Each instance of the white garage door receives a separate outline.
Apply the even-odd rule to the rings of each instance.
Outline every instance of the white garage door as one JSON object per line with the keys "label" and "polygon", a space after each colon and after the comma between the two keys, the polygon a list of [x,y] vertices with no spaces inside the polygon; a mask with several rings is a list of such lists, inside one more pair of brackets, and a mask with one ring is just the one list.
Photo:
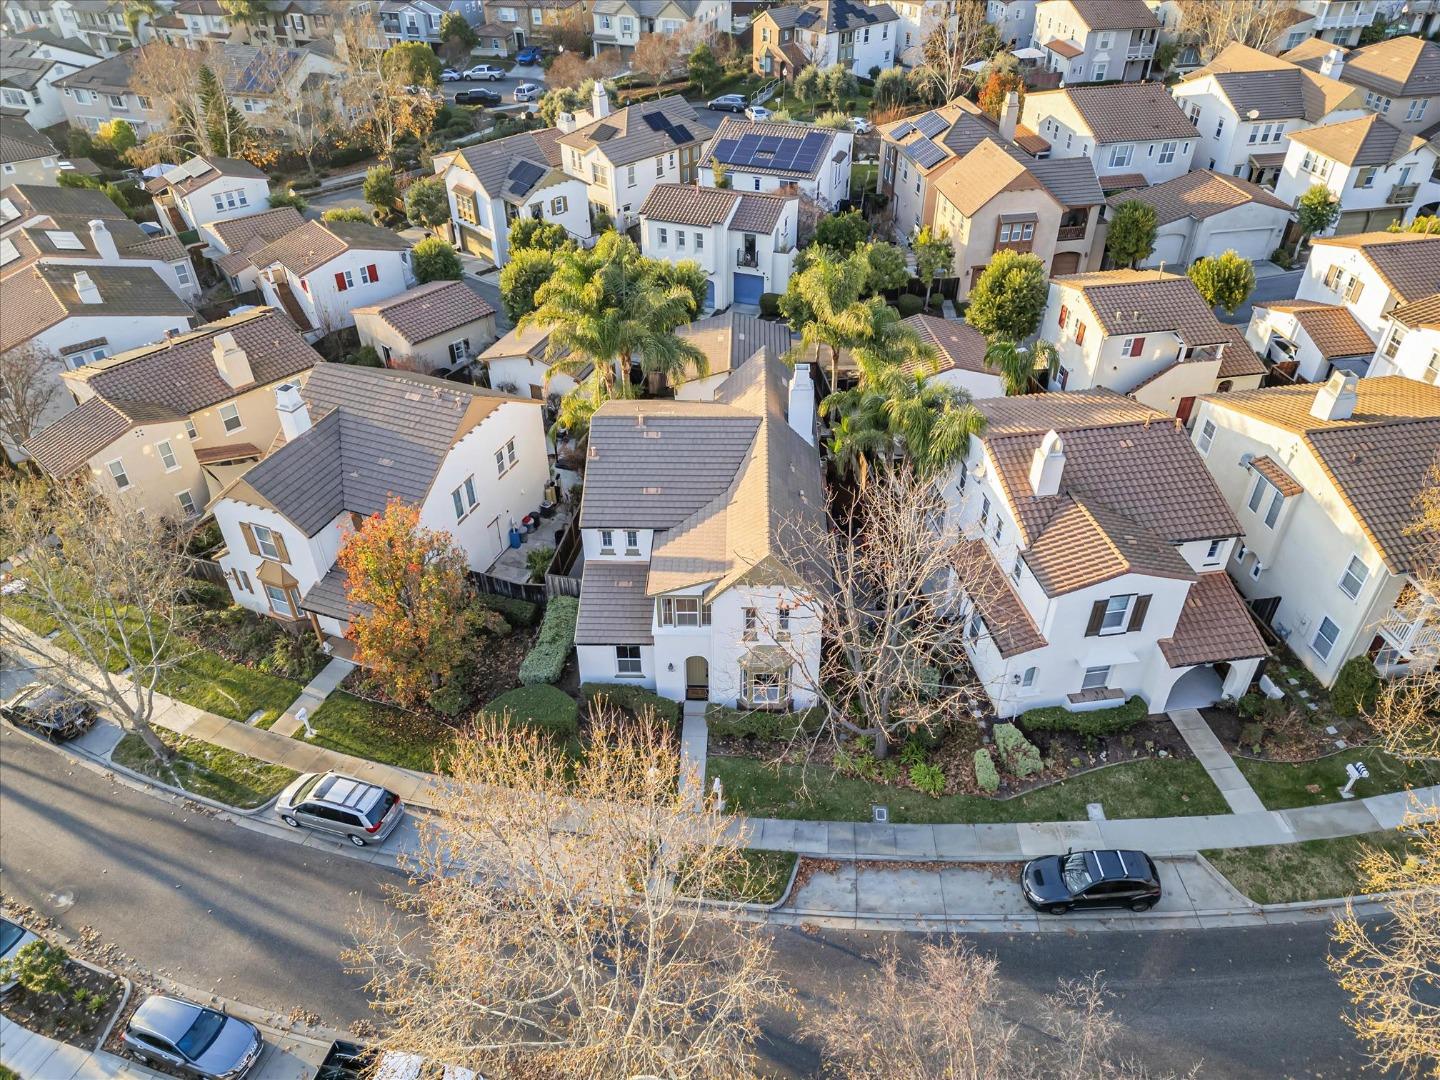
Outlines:
{"label": "white garage door", "polygon": [[1268,259],[1278,242],[1275,234],[1271,229],[1224,230],[1212,234],[1210,246],[1212,256],[1233,248],[1240,256],[1253,261]]}

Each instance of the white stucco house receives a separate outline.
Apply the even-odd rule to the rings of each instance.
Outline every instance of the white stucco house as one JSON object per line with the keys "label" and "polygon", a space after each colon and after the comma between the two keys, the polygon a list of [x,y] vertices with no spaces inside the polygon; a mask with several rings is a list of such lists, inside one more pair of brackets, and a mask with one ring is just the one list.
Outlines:
{"label": "white stucco house", "polygon": [[698,174],[701,185],[715,187],[715,164],[719,162],[733,191],[769,193],[792,189],[818,202],[825,210],[832,210],[849,197],[854,136],[849,132],[818,128],[805,124],[768,121],[758,122],[727,117],[703,150]]}
{"label": "white stucco house", "polygon": [[871,77],[872,70],[895,66],[899,59],[901,22],[895,10],[887,3],[860,4],[854,0],[813,0],[807,3],[793,3],[767,8],[752,19],[752,70],[757,74],[790,80],[807,65],[824,68],[839,64],[858,77]]}
{"label": "white stucco house", "polygon": [[1420,300],[1393,308],[1388,313],[1377,350],[1367,373],[1373,377],[1397,375],[1434,385],[1440,385],[1440,294],[1433,294]]}
{"label": "white stucco house", "polygon": [[294,207],[285,206],[243,217],[209,222],[200,227],[199,233],[206,246],[201,251],[225,277],[236,294],[259,288],[259,272],[250,262],[250,255],[271,243],[301,228],[305,221]]}
{"label": "white stucco house", "polygon": [[1269,191],[1252,182],[1198,168],[1172,180],[1151,186],[1117,193],[1107,199],[1111,214],[1122,203],[1136,200],[1155,209],[1157,227],[1154,248],[1139,266],[1184,269],[1202,258],[1213,258],[1230,249],[1251,262],[1266,260],[1282,243],[1286,229],[1293,216],[1292,208]]}
{"label": "white stucco house", "polygon": [[65,39],[39,29],[6,36],[0,43],[0,106],[7,110],[10,117],[22,119],[38,130],[65,121],[64,89],[55,85],[56,80],[99,62],[101,58],[76,38]]}
{"label": "white stucco house", "polygon": [[352,309],[360,343],[374,347],[386,367],[431,374],[444,374],[467,367],[496,338],[495,309],[466,281],[438,280],[416,286],[377,303]]}
{"label": "white stucco house", "polygon": [[1037,8],[1039,0],[987,0],[986,20],[995,25],[1002,42],[1013,49],[1034,47],[1034,34]]}
{"label": "white stucco house", "polygon": [[1146,82],[1071,87],[1025,95],[1020,122],[1049,142],[1051,158],[1090,157],[1105,191],[1159,184],[1184,175],[1192,166],[1198,134],[1162,84]]}
{"label": "white stucco house", "polygon": [[1161,25],[1145,0],[1043,0],[1037,5],[1033,31],[1034,43],[1046,54],[1041,63],[1046,70],[1060,73],[1065,85],[1113,80],[1132,82],[1149,78]]}
{"label": "white stucco house", "polygon": [[1296,7],[1312,19],[1312,32],[1323,41],[1346,45],[1356,44],[1363,29],[1373,24],[1382,13],[1400,15],[1399,6],[1388,0],[1296,0]]}
{"label": "white stucco house", "polygon": [[145,184],[154,199],[160,223],[173,234],[200,228],[211,221],[230,220],[262,213],[270,209],[268,201],[270,190],[268,174],[247,162],[237,159],[197,156]]}
{"label": "white stucco house", "polygon": [[1346,305],[1303,300],[1255,302],[1245,336],[1250,346],[1267,361],[1279,366],[1278,371],[1308,382],[1324,382],[1336,369],[1364,375],[1369,365],[1376,344]]}
{"label": "white stucco house", "polygon": [[642,37],[656,34],[666,37],[680,37],[687,41],[699,42],[720,33],[731,33],[731,4],[725,0],[596,0],[589,6],[592,19],[592,38],[595,54],[613,48],[625,55],[637,45]]}
{"label": "white stucco house", "polygon": [[594,368],[588,364],[578,369],[560,370],[556,365],[564,358],[550,355],[551,328],[544,326],[514,327],[480,353],[477,359],[487,369],[490,387],[540,400],[564,395],[585,379]]}
{"label": "white stucco house", "polygon": [[1397,306],[1417,302],[1440,290],[1440,236],[1409,233],[1372,232],[1358,235],[1325,237],[1314,241],[1297,293],[1297,300],[1343,305],[1364,328],[1372,341],[1379,342],[1387,314]]}

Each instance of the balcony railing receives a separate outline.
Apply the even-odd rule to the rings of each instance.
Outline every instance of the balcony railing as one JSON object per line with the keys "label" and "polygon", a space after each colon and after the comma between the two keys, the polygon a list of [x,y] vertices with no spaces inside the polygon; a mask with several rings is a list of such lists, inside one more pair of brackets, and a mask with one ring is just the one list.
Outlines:
{"label": "balcony railing", "polygon": [[1087,231],[1087,225],[1082,224],[1077,226],[1060,226],[1057,232],[1057,241],[1061,242],[1070,241],[1081,240],[1085,238]]}
{"label": "balcony railing", "polygon": [[1379,632],[1401,653],[1407,657],[1412,657],[1418,654],[1433,655],[1440,647],[1440,621],[1428,619],[1423,611],[1419,615],[1393,610],[1379,624]]}
{"label": "balcony railing", "polygon": [[1419,184],[1408,184],[1402,185],[1396,184],[1391,189],[1387,199],[1387,205],[1408,205],[1414,201],[1419,188]]}
{"label": "balcony railing", "polygon": [[1145,59],[1153,57],[1155,51],[1155,47],[1154,43],[1147,43],[1139,45],[1133,45],[1128,48],[1127,53],[1127,60]]}
{"label": "balcony railing", "polygon": [[754,252],[747,252],[741,249],[736,256],[736,265],[740,266],[753,268],[758,267],[758,255]]}

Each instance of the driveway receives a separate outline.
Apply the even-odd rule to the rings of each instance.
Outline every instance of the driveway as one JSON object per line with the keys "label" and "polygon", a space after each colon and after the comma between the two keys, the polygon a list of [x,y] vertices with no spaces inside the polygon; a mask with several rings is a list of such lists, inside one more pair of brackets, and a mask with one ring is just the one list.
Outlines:
{"label": "driveway", "polygon": [[1236,309],[1235,314],[1227,314],[1217,308],[1217,315],[1222,321],[1243,327],[1248,325],[1255,302],[1289,300],[1294,298],[1303,277],[1303,270],[1284,271],[1269,263],[1256,263],[1256,286],[1250,298]]}

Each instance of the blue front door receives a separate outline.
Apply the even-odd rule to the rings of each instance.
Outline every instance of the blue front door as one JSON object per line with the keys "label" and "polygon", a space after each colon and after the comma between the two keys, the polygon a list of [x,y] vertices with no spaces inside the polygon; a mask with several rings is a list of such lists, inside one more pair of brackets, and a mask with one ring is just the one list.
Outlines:
{"label": "blue front door", "polygon": [[764,290],[764,278],[758,275],[736,273],[734,275],[734,299],[736,303],[751,305],[758,305]]}
{"label": "blue front door", "polygon": [[707,278],[704,306],[704,313],[709,314],[715,310],[715,284],[713,278]]}

